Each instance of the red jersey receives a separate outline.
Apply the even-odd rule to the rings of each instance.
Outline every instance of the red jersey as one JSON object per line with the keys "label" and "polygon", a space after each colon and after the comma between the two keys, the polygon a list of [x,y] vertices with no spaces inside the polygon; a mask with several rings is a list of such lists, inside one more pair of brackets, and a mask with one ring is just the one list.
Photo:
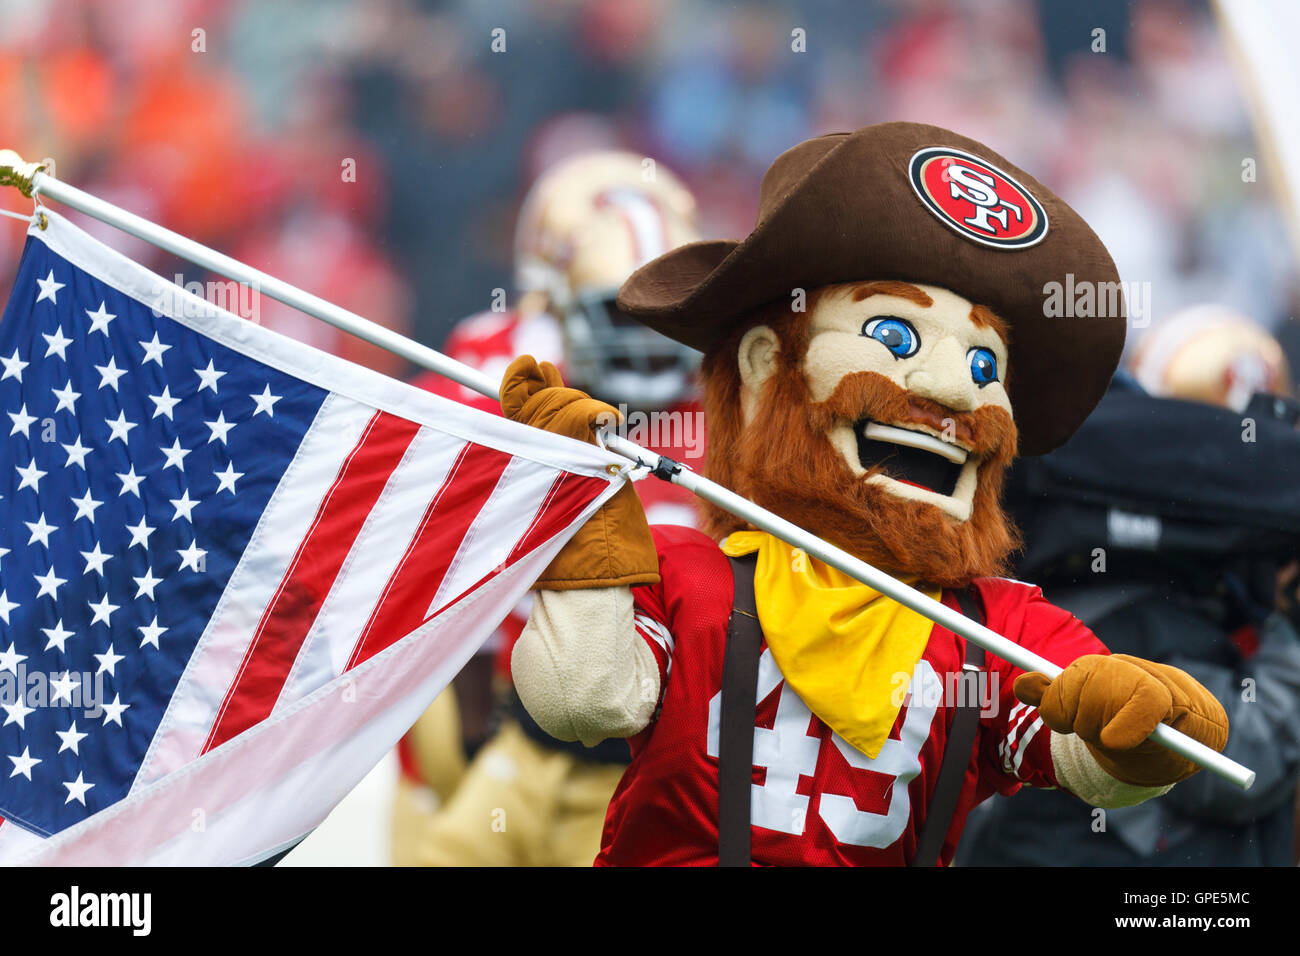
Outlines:
{"label": "red jersey", "polygon": [[[912,858],[936,781],[953,715],[953,688],[964,657],[965,639],[936,624],[888,740],[873,760],[850,745],[813,714],[783,678],[765,644],[760,659],[751,805],[752,857],[756,863],[778,865],[905,865]],[[689,528],[652,528],[660,561],[661,584],[633,588],[636,627],[660,664],[661,699],[652,724],[630,740],[633,758],[610,803],[597,865],[717,865],[719,706],[726,632],[734,595],[730,564],[712,539]],[[1021,670],[990,654],[986,657],[987,697],[982,695],[980,726],[958,805],[941,853],[942,864],[950,862],[969,810],[994,793],[1010,794],[1023,785],[1057,787],[1050,751],[1050,734],[1035,709],[1016,700],[1012,687]],[[1070,614],[1046,601],[1037,587],[1004,579],[976,580],[989,628],[1063,666],[1083,654],[1109,653],[1090,630]],[[943,592],[943,603],[960,611],[952,592]]]}

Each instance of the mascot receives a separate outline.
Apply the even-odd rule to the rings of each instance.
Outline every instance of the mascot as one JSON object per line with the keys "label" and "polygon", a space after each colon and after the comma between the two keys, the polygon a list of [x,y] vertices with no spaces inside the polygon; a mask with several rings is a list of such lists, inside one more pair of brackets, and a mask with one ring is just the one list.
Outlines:
{"label": "mascot", "polygon": [[[631,486],[623,489],[580,530],[537,582],[535,604],[511,658],[517,693],[538,723],[561,740],[629,739],[634,756],[610,803],[597,864],[929,865],[950,862],[967,814],[979,801],[1023,786],[1063,788],[1096,807],[1128,806],[1161,795],[1198,768],[1146,738],[1161,721],[1221,751],[1228,722],[1217,700],[1179,669],[1109,652],[1081,622],[1045,600],[1037,587],[999,577],[1018,537],[998,503],[1004,472],[1016,453],[1041,454],[1063,444],[1099,400],[1120,359],[1126,323],[1118,276],[1106,249],[1078,215],[1037,181],[979,143],[935,126],[889,123],[803,142],[778,158],[763,179],[757,225],[744,241],[690,243],[639,268],[621,288],[619,306],[647,325],[703,353],[708,476],[1066,668],[1056,679],[1022,671],[875,591],[719,509],[706,507],[706,532],[649,526]],[[502,409],[510,418],[588,441],[613,410],[562,383],[556,369],[525,355],[512,363],[501,388]],[[1076,297],[1066,318],[1044,304],[1061,287]],[[961,673],[977,672],[975,695]]]}

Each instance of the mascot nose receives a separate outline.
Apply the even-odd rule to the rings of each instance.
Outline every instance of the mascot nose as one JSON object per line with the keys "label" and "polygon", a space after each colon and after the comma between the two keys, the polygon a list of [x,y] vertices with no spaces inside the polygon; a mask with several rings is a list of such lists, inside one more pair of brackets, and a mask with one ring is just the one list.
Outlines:
{"label": "mascot nose", "polygon": [[934,346],[922,364],[906,376],[906,386],[909,391],[957,411],[972,411],[976,406],[976,391],[962,346],[954,338],[945,338]]}

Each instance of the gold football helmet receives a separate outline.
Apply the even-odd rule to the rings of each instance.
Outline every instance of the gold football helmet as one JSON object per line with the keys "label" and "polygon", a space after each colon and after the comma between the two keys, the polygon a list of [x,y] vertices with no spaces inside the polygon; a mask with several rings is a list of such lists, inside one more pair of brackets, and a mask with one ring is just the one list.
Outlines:
{"label": "gold football helmet", "polygon": [[524,201],[515,235],[516,286],[524,295],[545,299],[535,307],[549,312],[561,322],[566,378],[607,401],[645,410],[667,407],[687,397],[698,356],[691,349],[674,342],[622,314],[614,302],[620,285],[640,266],[674,247],[698,239],[695,199],[677,177],[648,158],[614,150],[581,154],[551,168],[537,180]]}
{"label": "gold football helmet", "polygon": [[1199,401],[1243,412],[1255,392],[1289,397],[1292,387],[1288,364],[1280,344],[1262,326],[1240,313],[1221,305],[1200,305],[1180,311],[1146,335],[1136,350],[1131,368],[1139,382],[1150,394]]}

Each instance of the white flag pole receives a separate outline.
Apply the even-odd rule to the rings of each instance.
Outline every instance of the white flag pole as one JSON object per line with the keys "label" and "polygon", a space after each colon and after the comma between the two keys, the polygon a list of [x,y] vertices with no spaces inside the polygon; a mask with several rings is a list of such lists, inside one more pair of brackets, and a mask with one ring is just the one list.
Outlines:
{"label": "white flag pole", "polygon": [[[40,164],[26,164],[11,150],[0,151],[0,185],[13,185],[29,197],[49,197],[149,243],[228,278],[249,285],[266,295],[489,397],[498,397],[500,383],[479,371],[349,311],[62,182],[42,171]],[[676,462],[656,454],[612,433],[601,433],[606,448],[638,464],[836,568],[1021,669],[1057,677],[1062,668],[859,559]],[[1149,738],[1245,789],[1254,784],[1255,772],[1162,723]]]}

